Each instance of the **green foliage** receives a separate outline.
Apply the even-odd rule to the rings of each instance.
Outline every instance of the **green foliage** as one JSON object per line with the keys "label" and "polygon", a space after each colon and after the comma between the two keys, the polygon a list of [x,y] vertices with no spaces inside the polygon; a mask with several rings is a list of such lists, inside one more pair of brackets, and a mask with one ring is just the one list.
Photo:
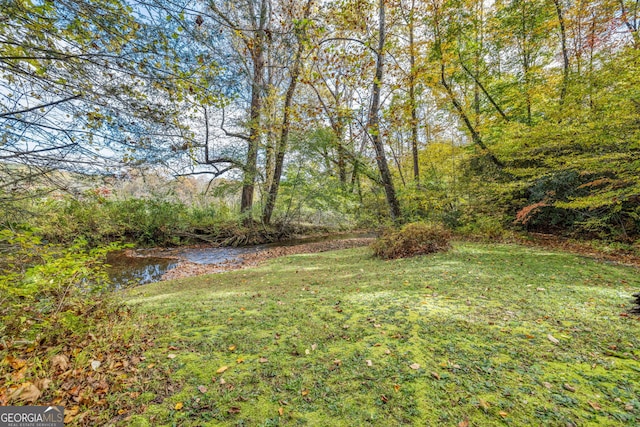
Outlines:
{"label": "green foliage", "polygon": [[371,245],[375,256],[382,259],[391,259],[404,258],[438,252],[447,251],[450,247],[450,240],[451,236],[449,232],[441,227],[424,223],[412,223],[404,226],[399,230],[394,230],[386,232]]}
{"label": "green foliage", "polygon": [[[51,244],[43,244],[41,239],[31,231],[16,232],[8,229],[0,230],[0,249],[2,256],[0,263],[0,290],[2,294],[0,301],[0,334],[6,337],[34,340],[40,339],[47,340],[52,343],[70,334],[79,334],[85,332],[91,325],[89,313],[98,309],[106,309],[110,304],[104,301],[109,282],[105,269],[106,254],[123,246],[115,244],[89,249],[85,240],[79,239],[66,248]],[[105,307],[99,308],[102,303]]]}
{"label": "green foliage", "polygon": [[189,206],[181,201],[171,201],[158,198],[132,198],[118,199],[114,197],[103,197],[89,192],[81,198],[68,197],[33,200],[28,206],[33,215],[30,223],[39,230],[39,234],[50,241],[68,243],[79,237],[86,239],[92,246],[113,241],[122,240],[144,245],[180,244],[194,239],[197,235],[214,236],[228,225],[237,223],[227,206],[222,203],[216,204],[196,204]]}

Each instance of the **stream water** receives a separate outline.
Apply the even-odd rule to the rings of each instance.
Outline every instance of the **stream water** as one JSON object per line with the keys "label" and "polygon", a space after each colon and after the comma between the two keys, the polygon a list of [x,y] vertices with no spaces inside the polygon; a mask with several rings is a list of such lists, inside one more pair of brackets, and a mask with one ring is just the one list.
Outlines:
{"label": "stream water", "polygon": [[110,266],[107,271],[114,286],[118,289],[159,281],[163,274],[177,266],[179,262],[186,261],[201,264],[228,264],[241,261],[241,255],[255,253],[268,248],[290,246],[343,239],[367,237],[373,236],[372,234],[354,233],[288,240],[274,243],[254,246],[240,247],[177,248],[149,249],[140,249],[135,251],[135,256],[127,256],[125,252],[113,252],[108,255],[107,262]]}

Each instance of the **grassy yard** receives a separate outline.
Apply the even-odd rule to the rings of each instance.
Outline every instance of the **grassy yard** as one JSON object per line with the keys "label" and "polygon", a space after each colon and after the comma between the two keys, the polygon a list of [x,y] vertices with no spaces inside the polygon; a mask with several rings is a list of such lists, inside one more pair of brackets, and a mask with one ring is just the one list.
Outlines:
{"label": "grassy yard", "polygon": [[147,285],[131,290],[126,298],[163,331],[141,366],[164,371],[168,383],[149,384],[146,392],[137,397],[143,414],[126,419],[126,425],[239,426],[308,425],[316,426],[405,425],[450,426],[590,426],[640,425],[640,320],[625,315],[632,293],[640,290],[640,275],[637,269],[606,264],[573,255],[510,245],[459,243],[448,253],[395,261],[375,261],[366,248],[285,257],[273,260],[258,268]]}

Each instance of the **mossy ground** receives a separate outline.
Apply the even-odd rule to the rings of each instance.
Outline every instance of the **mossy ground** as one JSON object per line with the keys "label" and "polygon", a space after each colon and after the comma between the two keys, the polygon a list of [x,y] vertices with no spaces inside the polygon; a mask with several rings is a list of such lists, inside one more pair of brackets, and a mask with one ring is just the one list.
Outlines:
{"label": "mossy ground", "polygon": [[393,261],[374,260],[366,248],[284,257],[257,268],[148,285],[129,291],[128,300],[164,330],[144,362],[164,371],[171,384],[162,384],[174,393],[163,400],[154,395],[152,383],[139,399],[142,414],[126,419],[126,425],[246,425],[253,426],[286,425],[350,426],[367,425],[490,426],[559,425],[640,425],[640,320],[620,315],[628,309],[631,294],[640,288],[638,269],[601,263],[574,255],[518,246],[457,243],[450,252]]}

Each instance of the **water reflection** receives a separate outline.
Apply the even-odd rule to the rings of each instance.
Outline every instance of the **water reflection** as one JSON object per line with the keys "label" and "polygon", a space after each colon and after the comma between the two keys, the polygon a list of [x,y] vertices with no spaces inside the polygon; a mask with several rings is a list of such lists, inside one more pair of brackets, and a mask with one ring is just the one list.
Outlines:
{"label": "water reflection", "polygon": [[155,257],[134,257],[126,256],[124,252],[113,252],[107,255],[107,263],[111,266],[107,268],[107,272],[115,288],[120,289],[149,283],[159,281],[164,273],[173,268],[177,265],[179,260],[175,259]]}

